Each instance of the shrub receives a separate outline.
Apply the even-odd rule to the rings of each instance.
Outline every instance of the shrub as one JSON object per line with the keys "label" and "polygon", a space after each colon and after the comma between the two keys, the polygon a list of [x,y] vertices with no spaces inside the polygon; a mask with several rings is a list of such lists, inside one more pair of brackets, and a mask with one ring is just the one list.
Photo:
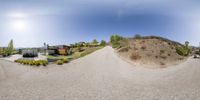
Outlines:
{"label": "shrub", "polygon": [[161,54],[165,53],[165,50],[160,50],[160,54]]}
{"label": "shrub", "polygon": [[141,59],[141,56],[137,53],[132,53],[130,57],[132,60],[136,60]]}
{"label": "shrub", "polygon": [[139,49],[135,47],[132,49],[137,50]]}
{"label": "shrub", "polygon": [[106,45],[106,41],[102,40],[100,44],[101,46],[105,46]]}
{"label": "shrub", "polygon": [[63,61],[61,60],[59,60],[55,62],[57,63],[55,64],[59,65],[63,65]]}
{"label": "shrub", "polygon": [[189,49],[182,48],[180,47],[176,47],[176,51],[179,55],[184,56],[188,56],[189,54]]}
{"label": "shrub", "polygon": [[184,46],[182,47],[176,47],[176,51],[179,55],[184,56],[188,56],[190,52],[189,44],[190,43],[186,41]]}
{"label": "shrub", "polygon": [[140,34],[137,34],[133,37],[136,39],[141,39],[142,38]]}
{"label": "shrub", "polygon": [[62,63],[68,63],[69,61],[69,59],[68,58],[64,58],[62,61],[64,62]]}
{"label": "shrub", "polygon": [[160,65],[165,65],[165,63],[164,62],[160,62]]}
{"label": "shrub", "polygon": [[117,51],[119,52],[128,52],[130,47],[122,47],[122,48]]}
{"label": "shrub", "polygon": [[38,66],[42,65],[45,66],[49,63],[45,60],[36,60],[38,61],[32,60],[15,60],[14,62],[26,65],[32,65],[30,66],[34,65]]}
{"label": "shrub", "polygon": [[146,49],[146,46],[142,46],[141,49],[144,50]]}
{"label": "shrub", "polygon": [[167,59],[167,56],[160,56],[160,58],[165,59],[163,60]]}
{"label": "shrub", "polygon": [[111,43],[113,48],[117,48],[121,45],[120,44],[119,42],[124,39],[122,38],[124,37],[122,37],[118,35],[112,35],[110,38],[110,43]]}
{"label": "shrub", "polygon": [[98,42],[95,38],[91,43],[91,46],[98,46]]}
{"label": "shrub", "polygon": [[88,52],[82,52],[80,55],[80,57],[83,57],[87,55],[88,54],[90,53]]}
{"label": "shrub", "polygon": [[149,57],[152,55],[150,54],[145,54]]}

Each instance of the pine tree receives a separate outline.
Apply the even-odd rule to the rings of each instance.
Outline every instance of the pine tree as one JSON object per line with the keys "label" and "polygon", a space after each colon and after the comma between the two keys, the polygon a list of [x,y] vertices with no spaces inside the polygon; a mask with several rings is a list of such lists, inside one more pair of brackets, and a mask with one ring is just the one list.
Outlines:
{"label": "pine tree", "polygon": [[9,43],[6,51],[8,55],[12,55],[14,50],[13,41],[12,39]]}

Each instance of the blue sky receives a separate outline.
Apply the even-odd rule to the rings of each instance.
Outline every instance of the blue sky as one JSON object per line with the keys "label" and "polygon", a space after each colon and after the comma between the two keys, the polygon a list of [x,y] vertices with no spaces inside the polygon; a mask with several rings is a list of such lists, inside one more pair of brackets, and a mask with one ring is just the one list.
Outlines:
{"label": "blue sky", "polygon": [[110,35],[114,34],[118,34],[126,37],[130,37],[136,34],[147,35],[153,35],[162,36],[183,43],[187,40],[193,45],[198,46],[200,39],[200,0],[97,0],[37,0],[0,0],[0,46],[6,46],[9,41],[13,39],[16,47],[35,47],[42,46],[44,42],[45,42],[51,45],[60,44],[68,44],[81,41],[92,41],[93,39],[102,40],[109,40]]}

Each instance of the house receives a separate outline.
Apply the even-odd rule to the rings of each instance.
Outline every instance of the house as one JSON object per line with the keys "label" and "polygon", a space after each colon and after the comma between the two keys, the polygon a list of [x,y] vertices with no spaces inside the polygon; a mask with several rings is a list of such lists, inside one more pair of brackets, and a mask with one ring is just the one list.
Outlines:
{"label": "house", "polygon": [[58,45],[56,46],[47,46],[47,55],[67,55],[70,49],[70,47],[66,45]]}

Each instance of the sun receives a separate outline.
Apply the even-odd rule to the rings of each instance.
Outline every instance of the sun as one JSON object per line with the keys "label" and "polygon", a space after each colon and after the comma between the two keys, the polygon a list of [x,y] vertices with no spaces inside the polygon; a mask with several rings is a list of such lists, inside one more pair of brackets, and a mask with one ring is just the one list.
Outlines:
{"label": "sun", "polygon": [[26,30],[27,28],[27,22],[26,21],[22,19],[17,19],[19,20],[13,20],[12,25],[14,30],[18,32],[21,32]]}
{"label": "sun", "polygon": [[25,32],[27,30],[28,26],[28,18],[27,14],[22,12],[23,11],[17,11],[9,13],[9,17],[11,20],[10,25],[11,23],[11,27],[14,32],[19,32],[17,33],[21,32]]}

